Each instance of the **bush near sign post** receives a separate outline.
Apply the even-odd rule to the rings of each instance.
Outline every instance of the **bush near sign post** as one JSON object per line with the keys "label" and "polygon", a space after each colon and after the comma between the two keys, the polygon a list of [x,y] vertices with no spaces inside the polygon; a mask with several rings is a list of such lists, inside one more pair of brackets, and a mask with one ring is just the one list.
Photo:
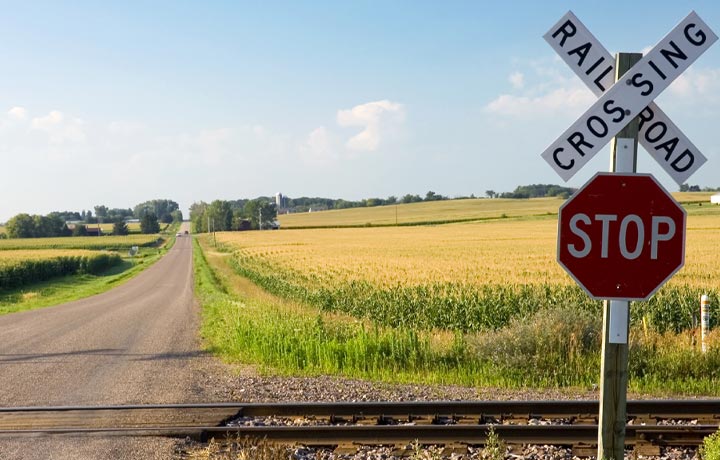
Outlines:
{"label": "bush near sign post", "polygon": [[559,210],[558,239],[558,261],[563,267],[593,298],[619,300],[648,300],[684,263],[685,229],[686,212],[650,174],[624,174],[598,173],[566,202]]}

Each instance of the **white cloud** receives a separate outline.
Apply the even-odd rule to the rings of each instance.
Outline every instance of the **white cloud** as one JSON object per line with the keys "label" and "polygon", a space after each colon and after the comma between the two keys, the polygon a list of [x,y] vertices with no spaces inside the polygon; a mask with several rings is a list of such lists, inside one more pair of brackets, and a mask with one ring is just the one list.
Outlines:
{"label": "white cloud", "polygon": [[517,118],[544,117],[562,112],[573,111],[590,107],[596,98],[589,90],[583,87],[569,88],[560,88],[538,96],[533,96],[502,94],[485,106],[485,111],[491,113],[504,116]]}
{"label": "white cloud", "polygon": [[720,69],[700,69],[702,70],[689,69],[678,77],[670,86],[668,89],[671,94],[684,98],[693,97],[703,98],[716,95],[720,89]]}
{"label": "white cloud", "polygon": [[57,110],[53,110],[47,116],[33,118],[31,124],[33,129],[45,132],[49,136],[50,144],[62,144],[66,142],[77,143],[81,143],[85,141],[86,137],[84,127],[84,123],[80,118],[69,117]]}
{"label": "white cloud", "polygon": [[596,98],[568,68],[558,56],[529,60],[514,59],[513,65],[518,68],[509,74],[508,80],[512,87],[510,91],[496,96],[483,107],[484,112],[493,115],[494,122],[504,126],[505,119],[545,120],[549,117],[558,117],[570,116],[580,113],[592,105]]}
{"label": "white cloud", "polygon": [[522,89],[524,86],[524,74],[520,72],[514,72],[509,76],[509,80],[514,89]]}
{"label": "white cloud", "polygon": [[22,107],[17,106],[12,108],[8,111],[8,115],[11,119],[18,120],[25,120],[27,117],[27,111],[26,109]]}
{"label": "white cloud", "polygon": [[338,159],[338,143],[332,133],[324,126],[320,126],[309,133],[303,144],[299,148],[302,159],[310,163],[322,164]]}
{"label": "white cloud", "polygon": [[361,132],[349,139],[346,144],[348,149],[360,151],[373,151],[377,150],[384,135],[392,130],[398,123],[402,123],[406,117],[403,105],[386,100],[382,100],[359,105],[347,110],[339,110],[337,114],[337,122],[341,127],[360,126],[364,128]]}

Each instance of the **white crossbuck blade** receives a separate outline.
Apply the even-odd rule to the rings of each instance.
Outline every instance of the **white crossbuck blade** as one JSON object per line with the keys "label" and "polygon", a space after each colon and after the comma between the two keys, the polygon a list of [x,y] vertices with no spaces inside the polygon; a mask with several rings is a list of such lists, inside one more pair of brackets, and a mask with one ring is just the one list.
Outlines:
{"label": "white crossbuck blade", "polygon": [[718,39],[714,32],[693,11],[682,21],[615,84],[615,60],[610,54],[575,16],[570,11],[543,37],[599,98],[580,118],[543,152],[542,156],[566,182],[578,171],[613,137],[635,117],[639,116],[639,142],[678,184],[683,184],[707,160],[702,154],[658,106],[651,102]]}

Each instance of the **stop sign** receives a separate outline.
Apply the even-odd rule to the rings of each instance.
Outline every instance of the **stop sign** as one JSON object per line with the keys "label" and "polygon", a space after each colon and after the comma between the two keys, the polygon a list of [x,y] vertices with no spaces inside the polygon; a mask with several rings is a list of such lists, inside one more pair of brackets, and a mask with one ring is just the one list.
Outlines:
{"label": "stop sign", "polygon": [[558,261],[563,267],[593,298],[620,300],[645,300],[652,296],[658,288],[683,266],[684,259],[685,226],[686,212],[650,174],[636,174],[626,175],[607,173],[598,173],[567,201],[559,210],[558,239]]}

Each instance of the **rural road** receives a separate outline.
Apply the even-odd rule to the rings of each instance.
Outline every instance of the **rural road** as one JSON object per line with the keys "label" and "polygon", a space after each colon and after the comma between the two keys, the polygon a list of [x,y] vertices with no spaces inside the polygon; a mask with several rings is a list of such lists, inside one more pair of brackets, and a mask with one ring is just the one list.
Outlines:
{"label": "rural road", "polygon": [[[200,347],[198,335],[199,314],[193,300],[192,240],[184,234],[164,257],[132,280],[103,294],[58,306],[0,316],[0,406],[91,405],[197,402],[203,400],[202,385],[197,385],[194,369],[207,359]],[[0,440],[0,458],[167,458],[152,448],[152,452],[123,452],[124,448],[136,444],[137,440],[125,439],[86,439],[75,443],[72,438],[56,439],[40,438],[31,442]],[[190,224],[183,223],[182,231]]]}

